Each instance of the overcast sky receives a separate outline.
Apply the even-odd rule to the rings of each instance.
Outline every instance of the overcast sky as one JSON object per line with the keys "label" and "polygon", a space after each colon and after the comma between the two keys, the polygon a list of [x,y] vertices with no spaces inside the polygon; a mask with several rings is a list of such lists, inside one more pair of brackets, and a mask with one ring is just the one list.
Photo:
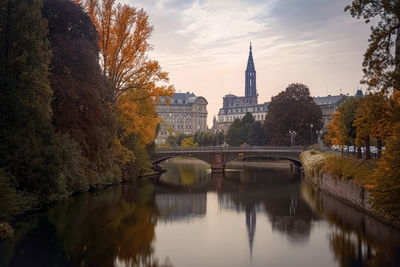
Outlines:
{"label": "overcast sky", "polygon": [[150,56],[158,60],[165,71],[169,72],[170,80],[175,86],[177,92],[193,92],[199,96],[204,96],[208,102],[208,123],[211,128],[212,119],[222,105],[222,97],[226,94],[231,93],[240,96],[244,95],[245,68],[247,63],[250,40],[253,46],[253,56],[257,73],[257,88],[259,95],[259,103],[270,101],[271,97],[283,90],[291,83],[298,82],[306,84],[310,89],[312,96],[322,96],[343,93],[354,94],[362,77],[361,65],[369,34],[369,26],[344,12],[344,7],[352,1],[344,0],[134,0],[121,1],[146,10],[154,29],[150,42],[153,46]]}

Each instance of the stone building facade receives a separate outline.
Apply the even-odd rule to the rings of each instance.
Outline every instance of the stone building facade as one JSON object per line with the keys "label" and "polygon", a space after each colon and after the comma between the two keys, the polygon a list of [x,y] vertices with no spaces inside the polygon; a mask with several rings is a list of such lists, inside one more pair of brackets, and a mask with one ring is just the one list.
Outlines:
{"label": "stone building facade", "polygon": [[160,97],[160,103],[156,105],[158,115],[160,118],[160,128],[157,137],[155,141],[157,145],[165,143],[169,135],[176,134],[182,134],[193,135],[195,132],[207,130],[207,100],[203,97],[188,92],[186,93],[175,93],[173,97]]}
{"label": "stone building facade", "polygon": [[335,113],[337,109],[348,97],[347,95],[339,94],[341,95],[336,95],[332,96],[330,95],[322,97],[314,97],[313,99],[316,104],[321,108],[322,114],[322,119],[324,124],[323,128],[326,128],[327,126],[330,122],[332,120],[331,115]]}
{"label": "stone building facade", "polygon": [[247,112],[251,112],[256,121],[263,121],[265,118],[267,112],[268,102],[264,102],[263,104],[258,104],[258,95],[256,85],[256,72],[252,52],[252,47],[250,43],[250,48],[248,60],[247,65],[245,72],[245,96],[238,96],[231,94],[225,95],[223,98],[223,107],[219,110],[217,119],[212,127],[217,130],[227,131],[234,120],[243,118]]}

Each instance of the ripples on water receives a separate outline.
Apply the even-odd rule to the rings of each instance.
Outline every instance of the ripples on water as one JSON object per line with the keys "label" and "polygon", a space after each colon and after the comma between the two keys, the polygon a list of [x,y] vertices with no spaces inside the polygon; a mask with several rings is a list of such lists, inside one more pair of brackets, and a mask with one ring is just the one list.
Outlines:
{"label": "ripples on water", "polygon": [[259,167],[229,166],[225,175],[211,175],[207,163],[186,159],[168,161],[164,166],[168,171],[153,182],[145,181],[116,187],[100,192],[78,196],[67,202],[56,205],[43,213],[23,218],[16,226],[17,230],[14,240],[0,241],[0,266],[301,266],[400,266],[400,232],[329,196],[316,191],[301,179],[300,173],[281,166],[264,168]]}

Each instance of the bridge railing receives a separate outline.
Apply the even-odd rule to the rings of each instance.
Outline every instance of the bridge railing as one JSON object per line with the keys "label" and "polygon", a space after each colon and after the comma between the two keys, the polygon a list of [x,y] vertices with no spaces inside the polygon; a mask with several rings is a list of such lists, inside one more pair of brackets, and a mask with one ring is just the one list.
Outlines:
{"label": "bridge railing", "polygon": [[184,147],[162,148],[158,148],[157,147],[156,152],[170,152],[175,151],[173,152],[202,151],[256,151],[275,150],[298,151],[302,151],[306,150],[306,147],[300,146],[201,146],[199,147]]}

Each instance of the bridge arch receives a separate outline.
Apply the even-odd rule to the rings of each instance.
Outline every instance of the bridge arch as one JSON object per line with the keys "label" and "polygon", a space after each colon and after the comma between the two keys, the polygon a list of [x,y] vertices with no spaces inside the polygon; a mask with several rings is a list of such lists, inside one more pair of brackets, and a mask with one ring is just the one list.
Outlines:
{"label": "bridge arch", "polygon": [[211,157],[202,157],[197,155],[193,155],[189,154],[190,155],[184,155],[180,154],[178,155],[170,155],[160,158],[157,159],[152,162],[152,165],[155,166],[169,159],[182,157],[185,158],[193,158],[202,161],[211,165],[212,164]]}
{"label": "bridge arch", "polygon": [[302,165],[299,159],[294,158],[285,156],[270,155],[266,154],[267,155],[260,154],[262,155],[256,155],[253,154],[249,155],[237,156],[227,159],[224,164],[225,165],[233,161],[238,160],[244,161],[247,159],[254,158],[269,159],[273,159],[286,160],[290,161],[293,165],[300,168]]}

